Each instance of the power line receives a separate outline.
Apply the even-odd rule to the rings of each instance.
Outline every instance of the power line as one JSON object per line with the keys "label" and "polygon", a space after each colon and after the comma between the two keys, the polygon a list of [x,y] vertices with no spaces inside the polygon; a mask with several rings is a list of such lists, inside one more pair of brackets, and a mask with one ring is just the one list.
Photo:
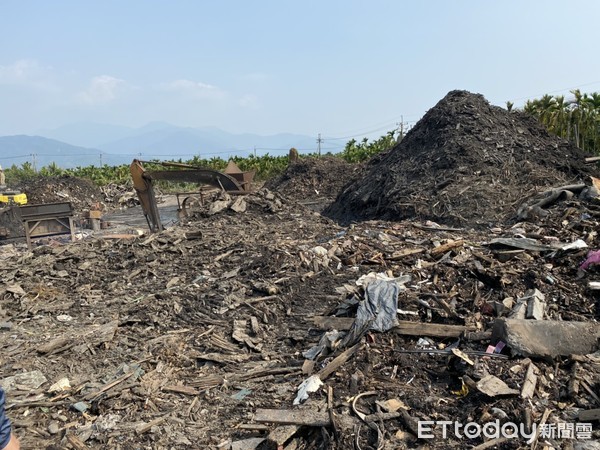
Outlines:
{"label": "power line", "polygon": [[546,92],[542,94],[533,95],[510,99],[511,102],[539,97],[548,94],[552,94],[561,92],[569,90],[577,89],[583,87],[598,84],[600,84],[600,81],[595,81],[590,83],[580,84],[580,85],[567,88],[560,89],[552,91]]}
{"label": "power line", "polygon": [[389,127],[394,125],[398,122],[393,122],[381,127],[375,129],[362,132],[350,135],[343,136],[339,137],[330,137],[323,139],[326,140],[339,140],[348,139],[361,136],[379,131],[386,129],[389,129]]}
{"label": "power line", "polygon": [[[291,150],[288,148],[274,148],[260,147],[256,147],[256,150],[264,150],[278,152],[288,152]],[[294,147],[296,150],[305,152],[309,152],[314,150],[314,148],[302,148]]]}
{"label": "power line", "polygon": [[[244,153],[252,153],[252,150],[229,150],[231,151],[207,152],[201,152],[181,154],[150,154],[146,155],[146,158],[166,157],[175,158],[192,158],[196,156],[202,157],[207,156],[231,154]],[[129,156],[140,157],[142,153],[137,153],[139,154],[111,155],[112,156]]]}
{"label": "power line", "polygon": [[[357,137],[362,136],[386,129],[388,129],[391,127],[397,128],[399,122],[395,121],[397,122],[390,123],[386,125],[379,128],[352,135],[337,137],[332,137],[324,138],[325,141],[338,140],[348,139]],[[403,121],[404,124],[416,123],[416,121]]]}
{"label": "power line", "polygon": [[[378,122],[372,125],[366,126],[362,128],[336,133],[332,134],[347,135],[353,135],[351,137],[355,137],[360,135],[364,133],[368,133],[373,131],[362,131],[365,130],[369,130],[374,128],[378,128],[374,131],[379,131],[380,129],[385,128],[394,124],[398,122],[398,120],[403,116],[395,116],[387,120]],[[420,117],[414,114],[410,115],[406,115],[407,118]]]}
{"label": "power line", "polygon": [[[91,153],[79,153],[75,155],[71,154],[65,154],[45,153],[36,153],[36,156],[42,156],[61,157],[82,156],[92,156],[97,155],[95,151]],[[27,157],[31,157],[32,155],[33,154],[29,154],[25,156]],[[114,155],[117,156],[127,156],[125,155],[120,154],[118,155]]]}
{"label": "power line", "polygon": [[[398,126],[399,123],[406,125],[415,124],[417,120],[404,121],[402,114],[400,117],[400,122],[398,122],[398,118],[377,124],[370,128],[363,131],[355,131],[344,133],[339,133],[343,136],[337,137],[326,137],[322,139],[325,141],[349,139],[362,136],[386,129],[388,129],[394,125]],[[595,81],[593,82],[585,83],[570,87],[547,92],[543,94],[533,95],[516,98],[509,101],[515,101],[533,98],[547,94],[551,94],[580,88],[593,85],[600,84],[600,81]],[[404,132],[408,129],[401,126],[400,132]],[[416,117],[415,115],[407,116],[408,117]]]}
{"label": "power line", "polygon": [[24,158],[28,158],[32,155],[20,155],[20,156],[2,157],[1,156],[0,160],[19,159]]}

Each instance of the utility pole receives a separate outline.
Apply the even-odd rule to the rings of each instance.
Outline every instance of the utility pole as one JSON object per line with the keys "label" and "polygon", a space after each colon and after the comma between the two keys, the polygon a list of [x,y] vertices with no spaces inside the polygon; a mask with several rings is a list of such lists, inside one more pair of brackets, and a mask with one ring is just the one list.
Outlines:
{"label": "utility pole", "polygon": [[321,155],[321,144],[323,140],[321,137],[321,132],[320,134],[319,132],[317,141],[318,145],[317,151],[319,158]]}
{"label": "utility pole", "polygon": [[401,142],[403,140],[404,136],[404,129],[403,116],[401,116],[401,122],[396,124],[399,126],[399,133],[397,138],[397,142]]}
{"label": "utility pole", "polygon": [[256,152],[256,146],[254,146],[253,151],[253,152],[255,159],[257,155]]}
{"label": "utility pole", "polygon": [[37,167],[36,156],[38,156],[34,153],[31,154],[32,159],[32,163],[33,171],[36,172],[37,172]]}
{"label": "utility pole", "polygon": [[100,164],[100,168],[104,167],[103,166],[103,163],[102,152],[100,152],[99,157]]}

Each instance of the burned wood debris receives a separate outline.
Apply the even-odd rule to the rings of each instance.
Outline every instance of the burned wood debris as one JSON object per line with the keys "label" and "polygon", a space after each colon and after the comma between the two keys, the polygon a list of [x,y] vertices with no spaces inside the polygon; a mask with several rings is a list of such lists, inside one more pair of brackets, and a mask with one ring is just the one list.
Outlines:
{"label": "burned wood debris", "polygon": [[[70,244],[37,246],[31,251],[11,244],[0,247],[3,271],[0,299],[1,386],[7,391],[7,408],[24,448],[71,449],[168,449],[191,448],[226,449],[486,449],[593,449],[600,437],[600,363],[598,215],[595,197],[567,196],[543,207],[546,213],[518,222],[498,221],[483,229],[414,219],[397,222],[369,220],[343,226],[275,192],[263,189],[245,196],[209,195],[195,211],[161,233],[110,239],[84,239]],[[485,434],[480,427],[492,424],[510,433]]]}
{"label": "burned wood debris", "polygon": [[[600,358],[597,352],[597,299],[587,284],[595,269],[591,266],[582,278],[579,267],[589,249],[560,250],[579,239],[594,246],[596,222],[552,226],[524,223],[485,234],[470,230],[431,232],[418,223],[364,222],[345,229],[266,190],[245,198],[249,206],[243,213],[228,208],[161,233],[125,240],[88,240],[57,247],[41,247],[3,259],[2,309],[3,385],[8,389],[9,409],[26,442],[41,448],[125,448],[133,443],[158,448],[246,448],[277,444],[286,448],[399,448],[433,444],[417,436],[419,421],[445,420],[521,422],[525,414],[534,425],[549,408],[548,423],[574,423],[599,408]],[[522,235],[534,236],[540,246],[508,254],[489,242],[506,244]],[[305,397],[293,407],[300,386],[312,378]],[[560,339],[565,327],[578,326],[572,340]],[[444,446],[464,448],[457,436],[444,441]],[[364,316],[357,328],[356,316],[362,310],[377,314]],[[520,440],[508,440],[504,448],[519,448]],[[533,324],[514,330],[511,320]],[[524,306],[522,319],[509,318]],[[547,343],[551,334],[557,334],[557,345]],[[540,351],[535,343],[548,345],[550,352]],[[540,245],[548,241],[554,251]]]}

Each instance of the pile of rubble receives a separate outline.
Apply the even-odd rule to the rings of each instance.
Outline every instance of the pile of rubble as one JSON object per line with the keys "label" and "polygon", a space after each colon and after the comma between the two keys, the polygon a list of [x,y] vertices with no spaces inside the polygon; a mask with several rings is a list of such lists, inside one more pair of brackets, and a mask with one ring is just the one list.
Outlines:
{"label": "pile of rubble", "polygon": [[104,204],[111,208],[127,208],[139,205],[140,203],[134,189],[131,181],[124,183],[108,183],[100,188]]}
{"label": "pile of rubble", "polygon": [[[26,194],[29,205],[36,205],[69,202],[73,208],[75,225],[91,228],[89,219],[90,215],[117,209],[124,209],[139,205],[139,201],[130,181],[123,185],[109,184],[99,188],[90,181],[86,179],[66,175],[57,177],[36,177],[22,184],[19,189]],[[7,207],[0,210],[0,243],[24,239],[25,232],[20,211],[15,207]],[[156,201],[161,201],[163,196],[158,193]]]}
{"label": "pile of rubble", "polygon": [[[599,247],[596,216],[575,198],[552,208],[577,211],[554,223],[524,224],[484,232],[446,227],[426,222],[365,222],[345,228],[265,190],[244,198],[245,209],[237,198],[214,198],[195,219],[159,234],[128,239],[100,239],[24,252],[5,246],[12,256],[3,260],[1,344],[3,360],[1,385],[8,391],[8,411],[25,448],[214,448],[231,449],[464,448],[531,448],[530,438],[540,448],[582,448],[599,437],[597,427],[600,387],[600,355],[598,351],[598,297],[592,283],[596,269],[594,252],[582,271],[589,250]],[[455,420],[461,423],[523,423],[526,437],[513,437],[454,434],[438,423]],[[568,324],[578,328],[572,339],[564,339]]]}
{"label": "pile of rubble", "polygon": [[585,182],[589,184],[589,176],[596,172],[585,164],[583,152],[568,142],[548,133],[536,120],[520,112],[510,112],[490,104],[480,95],[462,91],[452,91],[430,110],[424,116],[397,146],[386,154],[373,158],[361,177],[346,186],[325,214],[343,222],[368,219],[397,220],[415,218],[459,226],[487,226],[514,218],[519,204],[525,199],[551,187]]}
{"label": "pile of rubble", "polygon": [[94,204],[103,201],[103,196],[100,190],[95,184],[88,180],[71,176],[66,175],[55,177],[37,177],[19,187],[27,196],[29,204],[42,204],[47,203],[70,202],[76,211],[81,211],[88,208]]}
{"label": "pile of rubble", "polygon": [[583,165],[583,156],[565,142],[551,138],[529,119],[492,107],[480,96],[455,91],[435,106],[395,149],[372,160],[363,177],[346,186],[328,213],[338,219],[377,218],[343,226],[298,203],[314,190],[319,201],[325,185],[306,183],[322,175],[302,176],[302,162],[290,165],[288,183],[278,179],[279,194],[264,188],[250,195],[203,194],[177,225],[155,235],[99,234],[75,243],[38,246],[30,252],[16,243],[0,247],[4,284],[0,285],[0,343],[2,358],[0,383],[7,393],[7,409],[25,448],[71,449],[144,448],[285,449],[564,449],[585,450],[598,448],[600,415],[600,202],[592,168]]}
{"label": "pile of rubble", "polygon": [[282,195],[286,198],[303,204],[314,210],[321,210],[333,201],[344,185],[356,177],[362,171],[362,165],[351,164],[338,157],[324,157],[319,158],[311,157],[303,158],[291,163],[282,174],[266,182],[265,187]]}

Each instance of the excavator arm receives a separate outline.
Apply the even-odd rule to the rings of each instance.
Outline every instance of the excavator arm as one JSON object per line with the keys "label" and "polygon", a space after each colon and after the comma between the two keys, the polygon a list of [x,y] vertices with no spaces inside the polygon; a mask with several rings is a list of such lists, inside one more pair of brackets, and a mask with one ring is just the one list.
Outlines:
{"label": "excavator arm", "polygon": [[166,167],[176,167],[176,169],[168,170],[162,170],[146,171],[142,165],[145,161],[134,159],[130,166],[130,170],[134,187],[138,197],[151,232],[157,232],[164,229],[162,224],[153,188],[153,180],[162,180],[193,183],[210,185],[231,193],[249,193],[254,172],[243,172],[231,161],[226,170],[231,173],[224,173],[213,170],[184,164],[163,162],[161,163],[151,162]]}

